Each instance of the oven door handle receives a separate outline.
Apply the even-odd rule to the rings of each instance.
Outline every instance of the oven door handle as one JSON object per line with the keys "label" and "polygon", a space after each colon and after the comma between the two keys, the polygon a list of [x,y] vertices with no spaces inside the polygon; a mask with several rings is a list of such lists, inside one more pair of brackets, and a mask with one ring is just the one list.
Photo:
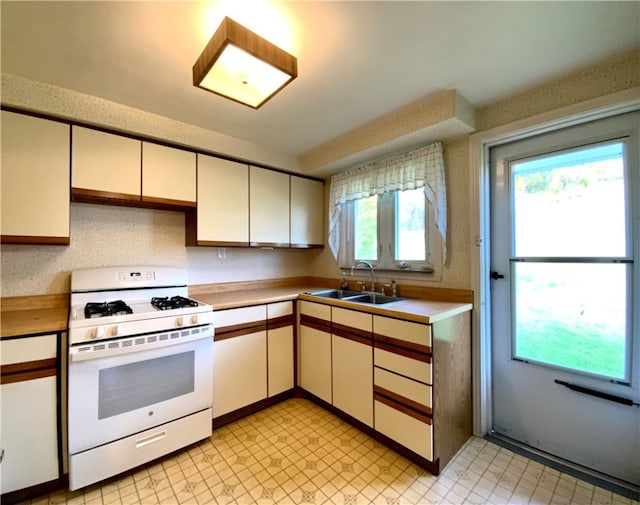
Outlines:
{"label": "oven door handle", "polygon": [[[181,332],[179,337],[162,340],[157,339],[152,341],[147,337],[143,342],[136,343],[135,341],[144,337],[135,337],[108,342],[95,342],[73,345],[69,350],[69,362],[74,363],[116,356],[130,355],[134,353],[164,348],[176,345],[208,339],[213,340],[213,325],[208,325],[204,327],[199,327],[198,331],[192,330],[187,335],[185,330]],[[110,343],[118,343],[118,347],[110,346]],[[131,342],[131,344],[125,346],[124,342]]]}

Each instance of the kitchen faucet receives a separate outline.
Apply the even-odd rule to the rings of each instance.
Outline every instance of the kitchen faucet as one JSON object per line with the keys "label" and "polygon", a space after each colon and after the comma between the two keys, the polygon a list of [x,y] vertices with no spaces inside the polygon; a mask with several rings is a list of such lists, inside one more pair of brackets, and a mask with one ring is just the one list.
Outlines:
{"label": "kitchen faucet", "polygon": [[352,265],[351,270],[351,276],[353,276],[355,267],[360,264],[367,266],[369,268],[371,276],[371,292],[375,292],[375,276],[373,267],[370,262],[364,261],[357,261]]}

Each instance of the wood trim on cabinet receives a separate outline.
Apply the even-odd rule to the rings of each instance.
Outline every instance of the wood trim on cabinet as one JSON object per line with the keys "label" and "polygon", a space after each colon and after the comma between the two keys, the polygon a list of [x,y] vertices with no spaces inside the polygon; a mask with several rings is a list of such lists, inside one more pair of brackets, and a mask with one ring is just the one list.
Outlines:
{"label": "wood trim on cabinet", "polygon": [[428,425],[432,425],[432,418],[423,413],[412,408],[392,398],[383,395],[379,393],[374,390],[374,400],[384,404],[398,411],[416,419]]}
{"label": "wood trim on cabinet", "polygon": [[421,354],[426,354],[431,355],[432,351],[432,347],[428,346],[411,342],[406,340],[399,339],[380,334],[374,334],[373,338],[376,342],[381,344],[381,349],[383,345],[394,348],[405,349]]}
{"label": "wood trim on cabinet", "polygon": [[58,375],[57,374],[57,358],[48,358],[46,359],[36,360],[5,365],[0,366],[0,384],[6,384],[25,381]]}
{"label": "wood trim on cabinet", "polygon": [[214,338],[214,342],[259,332],[267,330],[267,320],[262,320],[260,321],[256,321],[227,326],[215,329]]}
{"label": "wood trim on cabinet", "polygon": [[371,346],[373,343],[372,332],[352,327],[333,322],[332,324],[331,331],[333,335],[357,342],[366,345]]}
{"label": "wood trim on cabinet", "polygon": [[258,242],[250,241],[249,245],[250,247],[269,248],[290,248],[290,244],[288,243],[276,243],[262,242]]}
{"label": "wood trim on cabinet", "polygon": [[305,314],[300,314],[300,325],[309,327],[320,331],[329,332],[331,331],[331,322]]}
{"label": "wood trim on cabinet", "polygon": [[115,200],[122,200],[126,202],[132,201],[137,202],[141,201],[141,195],[110,192],[83,188],[71,187],[71,200],[77,202],[94,203]]}
{"label": "wood trim on cabinet", "polygon": [[298,243],[291,243],[289,248],[300,249],[322,249],[324,248],[324,244],[320,244]]}
{"label": "wood trim on cabinet", "polygon": [[272,330],[285,327],[292,326],[294,325],[295,319],[293,313],[288,315],[271,318],[267,320],[267,330]]}
{"label": "wood trim on cabinet", "polygon": [[374,347],[402,356],[426,363],[431,363],[432,359],[431,354],[427,354],[415,351],[407,348],[394,346],[374,339]]}
{"label": "wood trim on cabinet", "polygon": [[195,209],[197,205],[195,201],[188,201],[171,199],[148,196],[142,195],[142,202],[152,205],[157,205],[157,208],[170,208],[177,209],[190,210]]}
{"label": "wood trim on cabinet", "polygon": [[68,237],[35,236],[9,235],[3,235],[0,236],[0,243],[5,244],[14,244],[37,245],[70,245],[70,238]]}
{"label": "wood trim on cabinet", "polygon": [[399,394],[382,387],[374,384],[374,395],[377,394],[383,396],[400,404],[404,404],[418,412],[428,416],[432,417],[433,413],[431,408],[425,405],[410,399]]}

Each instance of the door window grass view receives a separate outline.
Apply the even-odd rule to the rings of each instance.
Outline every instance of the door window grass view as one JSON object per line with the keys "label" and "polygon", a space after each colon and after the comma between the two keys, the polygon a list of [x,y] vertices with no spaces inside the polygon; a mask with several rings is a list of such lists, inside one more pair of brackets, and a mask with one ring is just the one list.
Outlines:
{"label": "door window grass view", "polygon": [[511,274],[514,299],[513,314],[513,357],[621,380],[627,379],[628,325],[627,320],[631,263],[619,263],[627,258],[626,198],[623,153],[624,144],[617,142],[511,164],[513,191],[513,249]]}

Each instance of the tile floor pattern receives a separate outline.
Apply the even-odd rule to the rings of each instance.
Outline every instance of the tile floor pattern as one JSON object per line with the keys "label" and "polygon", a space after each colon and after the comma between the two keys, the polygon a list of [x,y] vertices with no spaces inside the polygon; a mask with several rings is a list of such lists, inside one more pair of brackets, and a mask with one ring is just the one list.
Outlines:
{"label": "tile floor pattern", "polygon": [[629,505],[638,503],[549,468],[479,438],[471,438],[439,477],[435,477],[309,401],[301,399],[292,399],[216,430],[212,437],[184,451],[121,477],[74,492],[61,491],[30,501],[34,505],[69,503],[74,505],[195,504],[334,504],[347,505],[370,504],[480,504]]}

